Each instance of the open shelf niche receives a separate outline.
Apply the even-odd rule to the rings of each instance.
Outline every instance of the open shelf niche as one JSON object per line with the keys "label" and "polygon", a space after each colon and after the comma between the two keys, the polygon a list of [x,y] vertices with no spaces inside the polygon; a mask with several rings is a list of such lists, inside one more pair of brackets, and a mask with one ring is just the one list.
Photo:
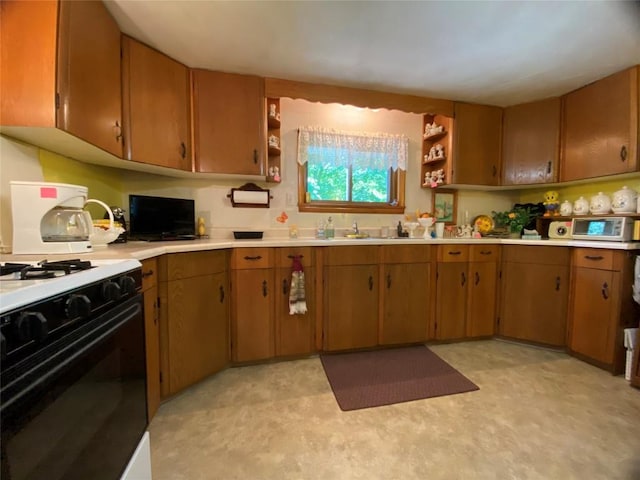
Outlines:
{"label": "open shelf niche", "polygon": [[422,188],[434,188],[447,185],[451,183],[452,162],[453,150],[453,134],[454,118],[441,115],[423,114],[421,170],[420,180]]}
{"label": "open shelf niche", "polygon": [[267,134],[267,156],[268,160],[267,165],[267,182],[280,183],[282,173],[281,166],[281,145],[280,122],[280,102],[279,98],[266,98]]}

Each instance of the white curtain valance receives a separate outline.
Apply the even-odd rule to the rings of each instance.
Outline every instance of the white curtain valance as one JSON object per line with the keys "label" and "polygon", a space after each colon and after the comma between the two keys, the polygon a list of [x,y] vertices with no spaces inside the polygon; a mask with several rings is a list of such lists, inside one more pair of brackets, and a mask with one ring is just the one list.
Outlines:
{"label": "white curtain valance", "polygon": [[300,127],[298,134],[298,163],[302,165],[308,162],[320,162],[337,166],[356,165],[363,168],[381,169],[406,170],[408,151],[408,138],[403,135],[397,135],[382,133],[362,133],[346,132],[318,127]]}

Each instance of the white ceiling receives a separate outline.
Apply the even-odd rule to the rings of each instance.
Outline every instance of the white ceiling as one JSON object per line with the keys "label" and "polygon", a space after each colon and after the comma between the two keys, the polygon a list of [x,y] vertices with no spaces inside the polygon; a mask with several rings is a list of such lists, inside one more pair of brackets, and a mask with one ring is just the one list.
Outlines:
{"label": "white ceiling", "polygon": [[562,94],[627,67],[640,63],[640,1],[594,1],[223,1],[195,0],[106,0],[106,4],[124,32],[154,47],[191,67],[346,86],[505,106]]}

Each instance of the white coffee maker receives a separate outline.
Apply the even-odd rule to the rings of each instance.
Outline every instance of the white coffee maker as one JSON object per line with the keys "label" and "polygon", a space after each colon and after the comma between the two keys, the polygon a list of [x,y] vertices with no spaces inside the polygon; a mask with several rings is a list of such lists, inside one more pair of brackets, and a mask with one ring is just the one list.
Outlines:
{"label": "white coffee maker", "polygon": [[83,186],[55,183],[11,181],[11,190],[13,225],[13,244],[12,253],[19,254],[85,253],[93,251],[89,236],[93,228],[90,214],[83,209],[88,198],[88,188]]}

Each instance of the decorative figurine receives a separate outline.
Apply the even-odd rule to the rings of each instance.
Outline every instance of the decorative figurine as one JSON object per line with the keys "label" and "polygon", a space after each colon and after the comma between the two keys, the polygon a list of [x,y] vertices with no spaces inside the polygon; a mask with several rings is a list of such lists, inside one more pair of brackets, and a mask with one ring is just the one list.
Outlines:
{"label": "decorative figurine", "polygon": [[444,132],[444,126],[440,125],[436,125],[435,120],[433,124],[427,123],[425,126],[424,138],[427,138],[434,135],[439,134]]}
{"label": "decorative figurine", "polygon": [[273,118],[276,118],[276,104],[270,104],[269,107],[269,116]]}
{"label": "decorative figurine", "polygon": [[559,207],[559,195],[557,191],[547,191],[544,195],[544,200],[543,204],[546,210],[543,216],[545,217],[554,216],[560,216]]}
{"label": "decorative figurine", "polygon": [[278,137],[274,135],[270,135],[268,138],[268,143],[270,147],[280,148],[279,147],[279,139]]}

